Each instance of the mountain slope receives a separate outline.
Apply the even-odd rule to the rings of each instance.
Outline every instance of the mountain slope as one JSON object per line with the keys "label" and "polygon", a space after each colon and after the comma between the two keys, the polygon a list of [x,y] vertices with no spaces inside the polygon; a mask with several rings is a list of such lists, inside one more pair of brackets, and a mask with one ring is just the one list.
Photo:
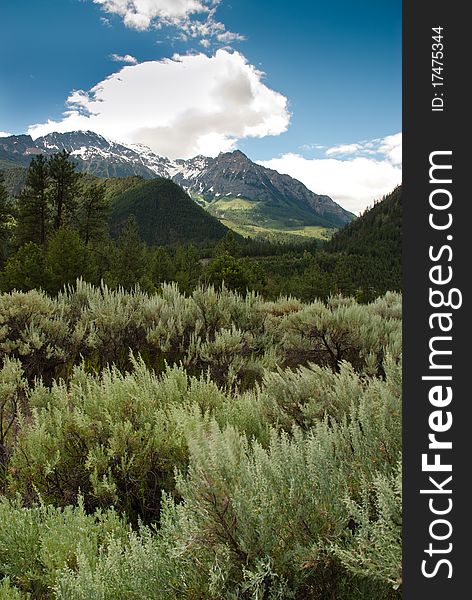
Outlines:
{"label": "mountain slope", "polygon": [[343,252],[349,254],[381,256],[386,255],[391,256],[399,265],[401,260],[402,234],[402,187],[398,186],[394,191],[383,198],[356,220],[334,234],[330,241],[326,244],[325,249],[331,252]]}
{"label": "mountain slope", "polygon": [[41,153],[47,155],[63,150],[68,151],[77,162],[79,170],[101,177],[123,177],[135,175],[145,178],[167,177],[179,184],[198,202],[219,218],[231,223],[236,227],[271,229],[285,231],[314,227],[339,228],[352,220],[355,216],[343,209],[327,196],[315,194],[300,182],[287,175],[283,175],[254,163],[240,151],[224,153],[215,158],[199,156],[189,160],[171,160],[156,155],[147,147],[140,145],[124,145],[106,139],[96,133],[79,131],[67,133],[52,133],[33,141],[31,137],[25,135],[0,138],[0,159],[27,166],[34,154]]}
{"label": "mountain slope", "polygon": [[358,295],[364,301],[370,301],[389,290],[402,290],[402,190],[401,185],[376,204],[355,221],[336,233],[324,247],[325,252],[319,254],[319,259],[327,264],[334,261],[332,268],[336,281],[337,289],[346,294]]}
{"label": "mountain slope", "polygon": [[228,229],[194,202],[179,186],[167,179],[157,178],[150,181],[144,181],[114,198],[110,222],[112,233],[115,237],[124,226],[131,215],[136,218],[142,239],[150,245],[164,245],[178,243],[200,243],[210,240],[222,239],[227,234]]}

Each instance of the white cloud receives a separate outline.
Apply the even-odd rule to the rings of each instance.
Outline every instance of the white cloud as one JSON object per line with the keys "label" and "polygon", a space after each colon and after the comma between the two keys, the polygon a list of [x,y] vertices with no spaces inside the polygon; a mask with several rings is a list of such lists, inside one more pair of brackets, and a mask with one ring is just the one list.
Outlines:
{"label": "white cloud", "polygon": [[136,58],[135,57],[128,54],[124,55],[114,54],[110,54],[110,59],[116,62],[121,62],[129,64],[137,64],[138,62]]}
{"label": "white cloud", "polygon": [[88,92],[81,90],[73,92],[67,100],[68,109],[60,120],[30,126],[28,132],[35,138],[53,131],[91,130],[110,138],[130,143],[142,143],[151,147],[156,153],[171,157],[191,157],[197,154],[214,155],[234,148],[238,139],[280,134],[287,129],[290,117],[287,108],[287,98],[263,84],[263,74],[247,62],[242,54],[221,49],[212,58],[202,54],[178,56],[160,61],[151,61],[124,67],[98,84]]}
{"label": "white cloud", "polygon": [[357,143],[352,144],[346,144],[332,147],[326,150],[326,156],[339,155],[352,154],[357,152],[361,149],[361,145]]}
{"label": "white cloud", "polygon": [[13,134],[1,131],[0,132],[0,138],[4,137],[8,137],[12,135],[13,135]]}
{"label": "white cloud", "polygon": [[[257,161],[262,165],[290,175],[301,181],[314,192],[328,195],[349,211],[359,214],[381,197],[394,189],[402,181],[401,156],[401,132],[384,138],[356,144],[345,145],[342,153],[350,156],[343,159],[329,157],[341,153],[339,149],[343,146],[332,147],[325,152],[329,158],[307,159],[300,155],[291,153],[266,161]],[[355,153],[375,154],[375,156],[359,156]]]}
{"label": "white cloud", "polygon": [[352,155],[370,157],[375,157],[381,160],[387,158],[393,165],[401,165],[402,161],[402,133],[397,133],[386,137],[349,144],[338,145],[327,149],[325,153],[328,156],[347,156]]}
{"label": "white cloud", "polygon": [[200,13],[208,13],[216,3],[211,0],[93,0],[94,3],[100,5],[107,13],[119,15],[127,26],[140,30],[147,29],[152,25],[163,21],[168,22],[174,22],[183,20],[192,15]]}
{"label": "white cloud", "polygon": [[397,165],[402,165],[402,133],[398,133],[393,135],[388,136],[382,139],[379,147],[379,151],[387,156],[392,164]]}
{"label": "white cloud", "polygon": [[215,11],[221,0],[93,0],[94,3],[100,5],[107,14],[114,14],[120,16],[127,27],[141,31],[168,26],[176,27],[185,35],[186,39],[195,38],[202,38],[202,45],[207,48],[210,44],[209,36],[220,44],[226,44],[246,39],[240,34],[227,31],[224,24],[215,20]]}

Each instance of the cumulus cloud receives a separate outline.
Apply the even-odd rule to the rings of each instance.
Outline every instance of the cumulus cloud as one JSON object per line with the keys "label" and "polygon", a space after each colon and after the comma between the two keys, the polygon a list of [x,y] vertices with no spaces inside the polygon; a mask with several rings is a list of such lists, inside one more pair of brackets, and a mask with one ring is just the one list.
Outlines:
{"label": "cumulus cloud", "polygon": [[32,125],[28,131],[33,138],[55,131],[92,130],[109,138],[131,143],[144,143],[161,155],[186,158],[201,154],[213,156],[219,152],[234,149],[238,139],[280,134],[287,129],[290,117],[286,97],[263,84],[263,73],[247,62],[242,54],[220,49],[211,58],[204,54],[180,55],[159,61],[151,61],[124,67],[95,86],[90,91],[76,90],[67,99],[67,109],[61,120]]}
{"label": "cumulus cloud", "polygon": [[380,152],[386,155],[392,164],[396,165],[401,166],[402,162],[402,134],[398,133],[386,137],[381,140],[378,148]]}
{"label": "cumulus cloud", "polygon": [[240,34],[225,30],[225,25],[215,19],[216,8],[222,0],[93,0],[94,3],[100,5],[107,14],[114,14],[120,16],[127,27],[140,31],[145,31],[153,28],[160,28],[164,26],[172,26],[178,28],[180,33],[177,38],[186,40],[199,37],[202,46],[209,47],[213,40],[221,44],[227,44],[246,39]]}
{"label": "cumulus cloud", "polygon": [[110,55],[110,59],[114,61],[115,62],[120,62],[130,64],[136,64],[138,63],[137,59],[133,56],[128,54],[124,55],[120,55],[114,53]]}
{"label": "cumulus cloud", "polygon": [[127,26],[133,28],[140,30],[148,29],[153,24],[158,24],[164,22],[177,22],[185,19],[192,15],[200,13],[208,13],[215,4],[220,3],[209,0],[93,0],[94,3],[100,5],[107,13],[119,15]]}
{"label": "cumulus cloud", "polygon": [[0,138],[4,137],[8,137],[12,135],[13,135],[13,134],[6,132],[0,131]]}
{"label": "cumulus cloud", "polygon": [[[301,181],[314,192],[328,195],[346,209],[356,214],[360,214],[376,200],[393,190],[402,181],[401,156],[401,133],[382,138],[359,143],[333,147],[326,150],[324,158],[308,159],[298,154],[291,153],[266,161],[257,161],[262,165],[292,176]],[[338,158],[342,154],[345,158]]]}

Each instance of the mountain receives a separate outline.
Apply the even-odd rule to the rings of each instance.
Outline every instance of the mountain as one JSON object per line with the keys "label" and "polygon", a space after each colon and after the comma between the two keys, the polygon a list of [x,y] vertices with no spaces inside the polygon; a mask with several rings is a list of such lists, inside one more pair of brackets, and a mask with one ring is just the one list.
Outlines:
{"label": "mountain", "polygon": [[327,196],[313,193],[303,184],[289,176],[256,164],[240,151],[236,151],[222,154],[215,158],[199,156],[187,161],[175,161],[179,169],[173,177],[174,181],[189,192],[205,201],[210,212],[221,219],[225,219],[238,225],[250,225],[270,228],[297,229],[305,226],[340,227],[352,220],[353,216],[343,209]]}
{"label": "mountain", "polygon": [[343,209],[328,196],[316,194],[299,181],[253,162],[239,150],[221,154],[215,158],[200,156],[187,160],[172,160],[157,155],[144,145],[126,145],[111,141],[93,132],[87,130],[67,133],[52,133],[34,140],[29,136],[23,135],[0,138],[0,161],[27,166],[33,155],[41,153],[47,156],[66,149],[77,162],[78,169],[99,177],[127,177],[135,175],[148,179],[162,177],[171,179],[185,189],[194,200],[203,206],[212,214],[235,229],[248,233],[270,230],[302,232],[310,228],[339,228],[353,220],[355,216]]}
{"label": "mountain", "polygon": [[69,133],[52,133],[34,140],[29,135],[12,136],[5,138],[0,138],[0,159],[7,160],[27,166],[34,155],[41,154],[48,156],[56,152],[66,150],[77,163],[79,170],[101,177],[123,177],[135,175],[147,178],[152,178],[156,176],[168,176],[168,170],[171,164],[168,159],[154,155],[147,149],[140,152],[116,142],[111,141],[91,131],[78,131]]}
{"label": "mountain", "polygon": [[141,238],[150,245],[164,245],[178,243],[201,243],[211,240],[216,240],[224,238],[229,230],[214,217],[193,201],[179,186],[168,179],[156,178],[149,181],[145,181],[114,197],[111,218],[111,233],[116,237],[127,221],[130,216],[134,216],[137,221]]}

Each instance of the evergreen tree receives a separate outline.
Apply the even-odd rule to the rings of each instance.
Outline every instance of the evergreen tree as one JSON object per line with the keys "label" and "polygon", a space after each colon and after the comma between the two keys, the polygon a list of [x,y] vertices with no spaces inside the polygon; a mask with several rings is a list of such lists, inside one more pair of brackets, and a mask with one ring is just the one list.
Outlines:
{"label": "evergreen tree", "polygon": [[213,284],[219,287],[224,283],[227,288],[243,293],[247,290],[252,280],[250,269],[242,261],[238,259],[226,252],[216,256],[208,265],[206,273],[208,281]]}
{"label": "evergreen tree", "polygon": [[49,175],[48,162],[43,155],[38,155],[32,159],[28,172],[25,186],[18,199],[18,222],[16,236],[18,245],[20,246],[31,241],[42,245],[46,244],[50,218],[47,193],[49,182]]}
{"label": "evergreen tree", "polygon": [[9,226],[11,219],[11,209],[7,191],[4,186],[4,178],[2,173],[0,173],[0,266],[2,266],[6,256],[6,247],[9,237]]}
{"label": "evergreen tree", "polygon": [[152,279],[155,284],[173,281],[175,277],[175,267],[172,259],[168,251],[164,247],[159,247],[153,252],[152,259]]}
{"label": "evergreen tree", "polygon": [[76,172],[76,165],[70,161],[70,155],[64,149],[62,152],[54,154],[50,159],[49,164],[49,173],[51,180],[51,199],[54,212],[54,229],[57,230],[64,225],[71,223],[74,217],[76,208],[76,199],[79,192],[79,182],[80,174]]}
{"label": "evergreen tree", "polygon": [[182,291],[189,293],[195,288],[199,281],[202,270],[199,253],[194,245],[191,244],[187,246],[182,246],[180,245],[177,247],[175,260],[176,270],[175,279],[178,283]]}
{"label": "evergreen tree", "polygon": [[116,264],[114,266],[112,273],[117,283],[126,289],[130,289],[139,283],[142,283],[145,275],[147,263],[147,250],[139,235],[138,225],[134,215],[128,218],[126,227],[122,231],[118,240],[118,248]]}
{"label": "evergreen tree", "polygon": [[39,223],[40,236],[40,240],[43,245],[46,241],[46,233],[48,213],[47,198],[46,194],[49,181],[49,169],[47,159],[42,155],[35,156],[30,164],[26,184],[30,188],[32,193],[35,197],[37,202],[37,215]]}
{"label": "evergreen tree", "polygon": [[118,251],[116,243],[107,236],[95,240],[91,240],[87,247],[90,254],[92,256],[95,273],[94,277],[97,283],[103,280],[110,287],[115,288],[119,283],[116,278],[116,266],[118,263]]}
{"label": "evergreen tree", "polygon": [[49,292],[56,293],[65,285],[70,285],[75,283],[78,278],[83,278],[89,281],[93,276],[93,270],[92,258],[88,252],[84,242],[80,237],[77,231],[67,227],[61,227],[50,239],[46,255],[46,268],[48,273],[49,285]]}
{"label": "evergreen tree", "polygon": [[0,287],[1,291],[6,292],[13,290],[26,291],[48,287],[47,279],[44,266],[44,250],[40,245],[33,242],[29,242],[24,245],[12,256],[8,260],[3,271],[0,275]]}
{"label": "evergreen tree", "polygon": [[214,256],[225,254],[229,255],[236,258],[241,255],[241,247],[236,240],[235,236],[233,231],[228,231],[225,237],[216,244],[214,252]]}
{"label": "evergreen tree", "polygon": [[104,237],[108,228],[108,221],[110,206],[105,194],[105,187],[99,184],[95,184],[88,188],[81,200],[80,210],[79,208],[80,232],[87,246],[90,242]]}

